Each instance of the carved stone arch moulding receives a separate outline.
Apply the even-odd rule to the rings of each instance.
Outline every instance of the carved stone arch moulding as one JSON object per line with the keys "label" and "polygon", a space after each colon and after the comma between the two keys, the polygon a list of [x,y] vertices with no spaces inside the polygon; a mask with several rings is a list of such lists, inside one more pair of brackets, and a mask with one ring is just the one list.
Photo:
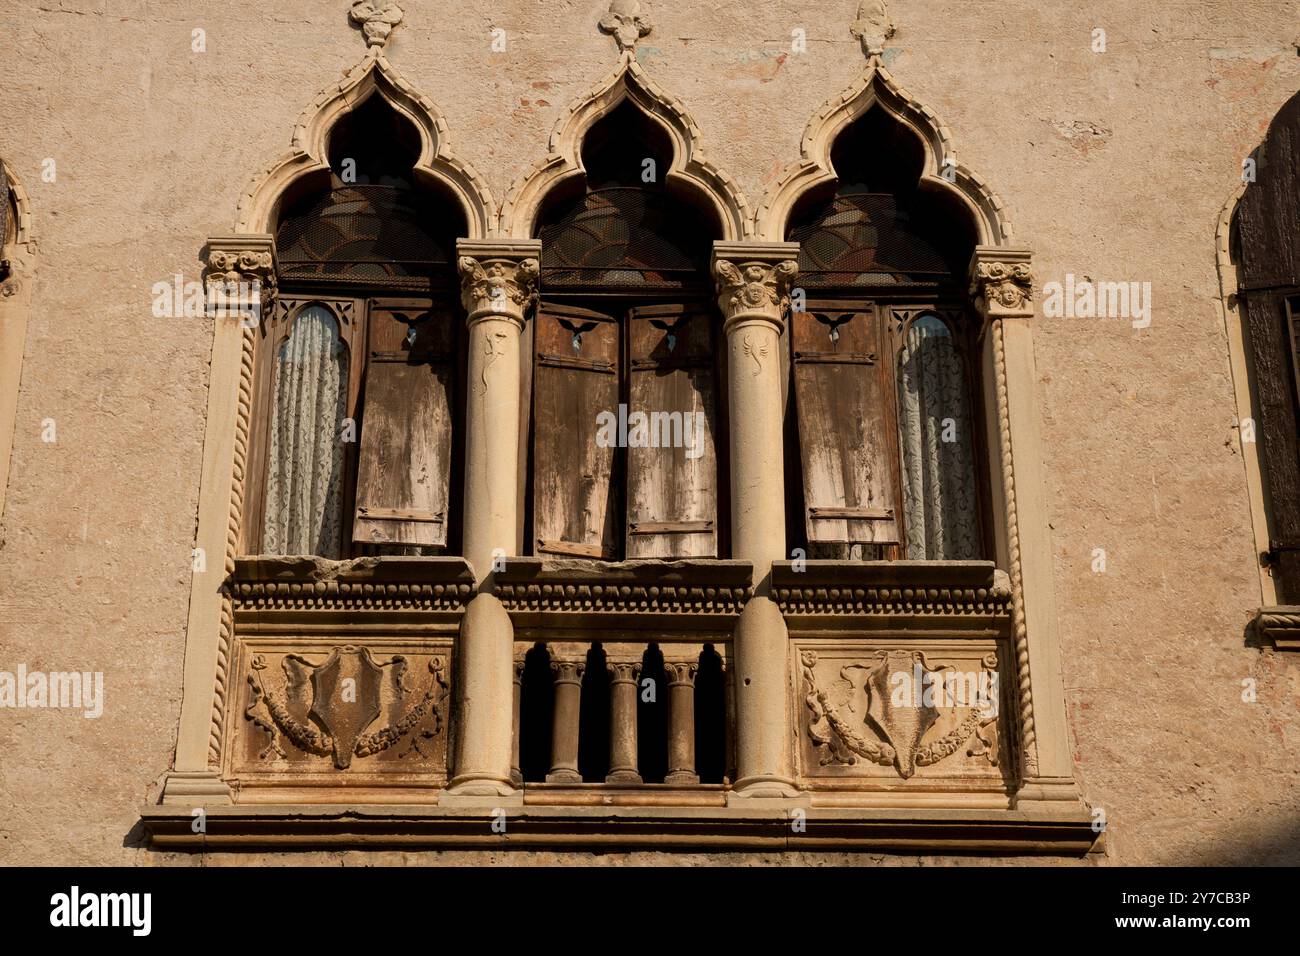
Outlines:
{"label": "carved stone arch moulding", "polygon": [[549,139],[547,156],[535,164],[511,189],[502,206],[500,235],[522,239],[532,239],[541,205],[553,188],[585,173],[581,159],[582,140],[592,126],[626,100],[631,100],[644,115],[667,133],[673,143],[673,162],[665,177],[668,182],[684,187],[707,200],[722,225],[723,241],[736,241],[752,236],[752,213],[740,185],[703,155],[700,129],[681,101],[664,91],[650,78],[629,51],[624,53],[619,67],[582,96],[575,100],[557,122]]}
{"label": "carved stone arch moulding", "polygon": [[924,145],[925,161],[921,176],[921,188],[954,195],[970,210],[980,245],[1008,245],[1012,240],[1010,217],[1004,203],[980,176],[955,160],[950,133],[934,113],[901,87],[882,65],[870,65],[852,85],[826,102],[809,120],[801,140],[800,159],[790,164],[766,193],[755,215],[755,236],[764,241],[783,241],[788,218],[797,201],[808,191],[837,179],[830,158],[835,140],[842,131],[877,105],[916,134]]}
{"label": "carved stone arch moulding", "polygon": [[[6,218],[11,211],[14,219],[14,241],[4,242],[8,229],[0,230],[0,323],[0,517],[4,510],[10,457],[15,426],[19,383],[29,317],[33,278],[36,264],[36,248],[30,199],[27,191],[8,165],[0,158],[0,182],[5,188],[0,194],[0,200],[6,204]],[[12,207],[7,206],[12,196]]]}
{"label": "carved stone arch moulding", "polygon": [[338,120],[374,95],[382,95],[395,110],[410,121],[420,134],[421,150],[414,169],[417,176],[450,191],[464,211],[469,239],[479,239],[492,235],[497,209],[485,180],[471,166],[451,153],[448,143],[448,129],[441,111],[431,99],[415,90],[388,61],[381,48],[375,45],[340,82],[322,91],[295,124],[291,149],[255,178],[239,199],[236,233],[274,233],[281,199],[293,184],[314,173],[328,170],[328,137]]}

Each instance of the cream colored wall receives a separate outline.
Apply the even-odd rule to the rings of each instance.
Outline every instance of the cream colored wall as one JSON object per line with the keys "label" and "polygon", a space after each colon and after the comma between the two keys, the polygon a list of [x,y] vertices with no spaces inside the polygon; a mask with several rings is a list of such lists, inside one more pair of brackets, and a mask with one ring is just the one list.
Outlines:
{"label": "cream colored wall", "polygon": [[[1154,323],[1136,331],[1125,320],[1039,319],[1034,340],[1067,711],[1078,778],[1086,798],[1107,813],[1110,863],[1300,861],[1300,846],[1282,847],[1300,812],[1300,661],[1245,647],[1243,628],[1260,598],[1245,471],[1233,429],[1236,407],[1216,269],[1218,215],[1272,115],[1300,85],[1294,4],[1280,0],[1061,4],[903,0],[890,5],[899,30],[884,58],[893,76],[950,127],[959,160],[981,174],[1011,208],[1017,244],[1033,248],[1037,287],[1066,275],[1153,283]],[[0,863],[148,862],[129,835],[152,782],[169,766],[175,744],[212,329],[205,319],[153,319],[150,286],[179,272],[197,281],[204,237],[229,231],[246,185],[287,150],[298,114],[365,53],[342,0],[227,1],[62,0],[53,11],[0,10],[0,56],[7,78],[0,152],[27,186],[40,243],[0,549],[0,670],[103,670],[108,704],[97,721],[59,710],[0,710]],[[797,151],[807,118],[862,70],[852,0],[648,3],[656,28],[638,47],[645,72],[692,110],[710,158],[756,202]],[[452,149],[481,173],[498,202],[538,158],[562,110],[618,63],[614,42],[594,27],[606,3],[409,1],[385,53],[405,78],[445,112]],[[788,54],[793,28],[808,30],[808,53]],[[491,53],[491,27],[507,30],[507,52]],[[1108,52],[1090,51],[1093,28],[1107,30]],[[42,419],[55,419],[58,443],[41,442]],[[1241,701],[1243,678],[1257,680],[1257,703]],[[1106,549],[1107,572],[1092,573],[1093,548]],[[206,30],[207,52],[190,51],[194,28]],[[56,160],[57,182],[42,182],[43,159]],[[312,855],[363,863],[363,853]]]}

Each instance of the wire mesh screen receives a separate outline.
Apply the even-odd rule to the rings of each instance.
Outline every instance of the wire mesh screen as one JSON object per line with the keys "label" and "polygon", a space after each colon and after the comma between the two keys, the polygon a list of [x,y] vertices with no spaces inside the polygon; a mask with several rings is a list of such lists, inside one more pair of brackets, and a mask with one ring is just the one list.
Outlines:
{"label": "wire mesh screen", "polygon": [[541,229],[543,285],[548,288],[586,286],[652,288],[679,288],[703,278],[711,234],[687,206],[664,201],[663,195],[635,187],[607,187],[590,191],[552,222]]}
{"label": "wire mesh screen", "polygon": [[804,286],[905,285],[932,282],[950,274],[951,269],[943,254],[931,241],[920,234],[906,211],[900,210],[893,194],[859,192],[838,195],[803,224],[790,230],[788,239],[800,243],[799,284]]}
{"label": "wire mesh screen", "polygon": [[282,220],[276,236],[281,278],[359,282],[382,287],[415,288],[429,285],[431,276],[450,267],[449,251],[429,233],[426,223],[437,222],[438,212],[420,201],[421,197],[410,188],[386,185],[348,185],[333,189],[309,205],[288,214]]}

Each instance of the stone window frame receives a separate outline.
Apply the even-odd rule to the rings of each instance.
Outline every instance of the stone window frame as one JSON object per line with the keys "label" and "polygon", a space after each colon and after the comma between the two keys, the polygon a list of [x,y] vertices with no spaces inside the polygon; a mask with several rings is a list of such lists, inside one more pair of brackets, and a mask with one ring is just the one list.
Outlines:
{"label": "stone window frame", "polygon": [[16,421],[21,372],[29,322],[33,284],[36,276],[37,248],[33,227],[30,198],[26,190],[9,165],[0,160],[0,183],[5,188],[0,200],[12,204],[10,209],[14,216],[14,239],[9,243],[0,235],[0,257],[7,265],[8,273],[0,279],[0,517],[3,517]]}
{"label": "stone window frame", "polygon": [[[236,234],[208,241],[209,280],[258,278],[274,293],[275,253],[271,231],[281,194],[299,177],[326,167],[324,143],[333,121],[367,96],[381,93],[416,123],[424,142],[419,167],[454,191],[466,208],[469,235],[457,245],[473,348],[475,323],[522,328],[535,290],[537,245],[530,224],[550,186],[580,173],[580,134],[627,97],[635,97],[675,140],[675,161],[669,173],[702,188],[719,206],[726,237],[714,245],[720,302],[728,324],[779,333],[797,247],[783,241],[784,217],[801,194],[832,175],[828,156],[835,133],[877,102],[917,132],[927,149],[924,179],[961,197],[975,216],[979,239],[970,267],[970,295],[986,326],[982,359],[992,486],[995,496],[997,568],[1006,578],[1019,691],[1018,728],[1024,771],[1010,809],[967,821],[969,832],[956,837],[931,836],[934,846],[978,846],[994,829],[1022,821],[1043,826],[1041,841],[1027,830],[1018,839],[1032,847],[1088,848],[1097,838],[1073,776],[1065,714],[1040,447],[1031,321],[1034,315],[1030,250],[1014,244],[1006,208],[978,177],[953,160],[947,128],[896,84],[875,55],[858,81],[815,113],[802,140],[801,154],[752,213],[744,196],[698,149],[698,127],[678,101],[659,91],[627,50],[618,69],[570,107],[557,124],[546,155],[511,191],[497,214],[483,180],[446,150],[442,114],[404,82],[374,47],[358,67],[319,97],[295,129],[294,150],[267,170],[241,198]],[[228,660],[233,632],[230,600],[221,587],[236,559],[249,412],[253,336],[234,319],[216,321],[200,501],[198,545],[225,560],[194,576],[186,642],[185,686],[175,766],[165,780],[160,807],[145,815],[155,835],[174,827],[177,844],[191,840],[176,823],[182,807],[233,802],[221,774]],[[764,650],[744,679],[752,697],[739,705],[741,726],[771,726],[775,739],[741,744],[741,779],[726,808],[758,815],[780,844],[790,803],[798,803],[788,744],[780,740],[793,724],[788,701],[790,635],[767,582],[784,555],[771,542],[784,539],[784,495],[777,495],[777,515],[760,505],[746,530],[736,529],[731,558],[753,562],[756,593],[745,605],[735,632],[738,645]],[[499,496],[507,484],[518,493],[517,475],[488,470],[500,488],[466,486],[466,511],[475,514],[470,497],[503,502],[483,514],[480,528],[466,527],[466,558],[478,571],[460,627],[478,658],[466,662],[476,694],[509,700],[513,668],[513,632],[509,615],[492,593],[488,541],[520,540],[519,513]],[[510,716],[483,716],[484,726],[462,728],[455,764],[458,776],[438,799],[449,813],[489,806],[517,806],[509,774]],[[508,429],[482,440],[497,462],[517,453],[518,431]],[[849,821],[864,833],[940,825],[920,815],[906,821]],[[518,374],[518,334],[493,375]],[[419,822],[431,814],[415,814],[411,827],[461,832],[459,821]],[[285,819],[285,842],[305,832],[310,842],[317,823],[294,824]],[[743,286],[724,280],[724,262],[750,278]],[[489,281],[472,283],[466,262],[487,267]],[[667,821],[673,813],[641,810],[630,813]],[[876,837],[845,838],[860,847]],[[574,818],[575,833],[590,828]],[[477,452],[468,448],[467,470]]]}

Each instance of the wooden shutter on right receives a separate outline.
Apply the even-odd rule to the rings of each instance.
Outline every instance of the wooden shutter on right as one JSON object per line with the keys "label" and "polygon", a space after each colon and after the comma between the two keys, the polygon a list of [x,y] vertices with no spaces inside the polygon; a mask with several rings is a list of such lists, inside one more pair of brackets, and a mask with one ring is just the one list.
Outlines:
{"label": "wooden shutter on right", "polygon": [[434,547],[446,547],[452,438],[455,315],[449,306],[433,307],[427,299],[374,299],[369,302],[368,352],[360,443],[353,538],[357,543]]}
{"label": "wooden shutter on right", "polygon": [[617,485],[612,479],[617,449],[607,442],[604,448],[597,441],[600,412],[619,413],[619,326],[614,317],[582,309],[542,303],[535,321],[533,520],[535,553],[612,559],[618,556]]}
{"label": "wooden shutter on right", "polygon": [[1259,405],[1258,440],[1271,500],[1269,561],[1282,604],[1300,604],[1300,450],[1297,446],[1300,365],[1297,361],[1295,317],[1300,308],[1300,143],[1300,98],[1297,94],[1276,115],[1258,155],[1256,181],[1247,187],[1237,210],[1237,224],[1240,259],[1240,296],[1244,302],[1257,381]]}
{"label": "wooden shutter on right", "polygon": [[809,544],[898,544],[900,540],[897,498],[899,488],[896,410],[890,380],[889,340],[881,318],[871,305],[821,308],[810,302],[807,312],[793,313],[791,325],[795,396],[802,462],[806,527]]}
{"label": "wooden shutter on right", "polygon": [[[675,305],[633,308],[628,323],[630,370],[628,413],[630,425],[627,453],[627,523],[626,558],[717,557],[717,460],[713,431],[717,391],[711,313],[706,309]],[[645,435],[650,445],[633,444],[632,415],[639,413],[646,417]]]}

